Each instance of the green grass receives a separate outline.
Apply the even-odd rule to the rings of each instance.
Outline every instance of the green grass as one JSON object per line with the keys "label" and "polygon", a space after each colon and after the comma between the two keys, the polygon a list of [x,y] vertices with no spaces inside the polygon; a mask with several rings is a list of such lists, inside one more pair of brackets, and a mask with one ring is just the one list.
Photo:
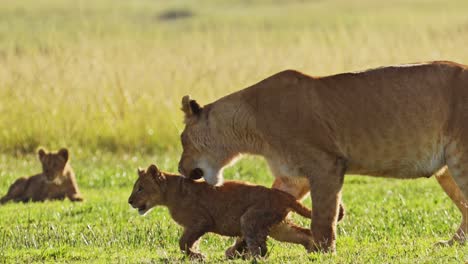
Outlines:
{"label": "green grass", "polygon": [[[145,217],[141,217],[126,204],[138,168],[155,162],[166,170],[175,171],[180,152],[179,135],[183,127],[179,99],[189,93],[203,104],[245,87],[286,68],[293,68],[314,75],[324,75],[391,64],[442,59],[468,64],[468,0],[416,0],[377,1],[371,0],[287,1],[265,0],[242,1],[68,0],[0,1],[0,194],[4,194],[15,178],[36,173],[40,170],[39,162],[31,155],[39,145],[54,149],[64,146],[70,147],[80,187],[87,200],[83,203],[51,202],[32,204],[10,204],[0,207],[0,262],[144,262],[183,262],[176,246],[180,230],[163,207]],[[461,263],[468,260],[468,247],[435,248],[433,242],[450,238],[458,226],[460,215],[433,179],[402,181],[348,176],[343,192],[348,215],[339,226],[337,255],[307,254],[298,246],[270,241],[270,262],[379,263]],[[261,159],[247,159],[227,171],[226,178],[247,180],[269,186],[273,180]],[[233,240],[209,235],[202,239],[201,248],[213,262],[223,261],[223,252]],[[161,15],[174,11],[185,13],[188,17],[176,19],[161,19]],[[306,227],[308,220],[294,217]]]}
{"label": "green grass", "polygon": [[[185,261],[178,249],[178,240],[182,230],[170,217],[166,208],[157,208],[143,218],[126,203],[136,176],[136,168],[155,162],[168,170],[175,170],[177,158],[175,154],[168,156],[133,156],[102,153],[98,155],[84,155],[74,158],[72,165],[77,172],[78,181],[86,201],[82,203],[60,202],[49,202],[30,204],[9,204],[0,207],[0,259],[9,262],[95,262],[152,263]],[[319,254],[305,254],[303,247],[269,240],[270,253],[268,262],[284,262],[297,263],[313,260],[325,263],[457,263],[468,260],[467,246],[457,246],[442,248],[432,245],[437,241],[450,238],[460,222],[460,214],[433,179],[407,180],[387,180],[358,176],[348,176],[346,180],[343,199],[347,208],[347,216],[338,226],[337,255]],[[29,155],[17,158],[1,155],[0,172],[0,193],[5,193],[9,184],[17,177],[34,173],[41,169],[35,157]],[[268,186],[272,180],[262,159],[248,158],[226,171],[226,178],[247,180]],[[200,246],[210,262],[222,262],[224,250],[232,243],[231,239],[209,234],[202,238]],[[310,221],[294,215],[295,222],[308,226]],[[310,198],[305,203],[310,206]]]}

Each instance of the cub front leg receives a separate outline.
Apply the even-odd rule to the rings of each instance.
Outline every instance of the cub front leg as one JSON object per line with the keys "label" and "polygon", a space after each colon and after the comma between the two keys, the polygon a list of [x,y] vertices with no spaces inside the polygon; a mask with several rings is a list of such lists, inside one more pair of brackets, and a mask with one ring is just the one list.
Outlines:
{"label": "cub front leg", "polygon": [[75,179],[71,177],[67,183],[66,190],[66,194],[70,201],[75,202],[79,202],[84,201],[84,199],[81,194],[78,188],[78,186]]}
{"label": "cub front leg", "polygon": [[191,259],[198,260],[202,260],[205,258],[204,255],[195,251],[194,246],[200,237],[205,234],[205,231],[203,231],[195,229],[185,228],[182,236],[179,241],[179,245],[181,250]]}
{"label": "cub front leg", "polygon": [[225,256],[227,259],[244,258],[247,252],[247,244],[244,238],[240,237],[238,237],[233,245],[225,251]]}

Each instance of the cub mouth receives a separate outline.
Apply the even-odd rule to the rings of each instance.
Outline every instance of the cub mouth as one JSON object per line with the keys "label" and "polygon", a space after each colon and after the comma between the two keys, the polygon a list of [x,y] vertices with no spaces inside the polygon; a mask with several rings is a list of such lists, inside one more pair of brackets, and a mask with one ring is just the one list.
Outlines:
{"label": "cub mouth", "polygon": [[199,179],[203,177],[203,171],[199,168],[194,168],[196,169],[192,170],[189,176],[190,179],[194,179],[195,180]]}
{"label": "cub mouth", "polygon": [[146,205],[143,205],[143,206],[136,208],[138,209],[138,213],[141,215],[144,215],[146,212]]}

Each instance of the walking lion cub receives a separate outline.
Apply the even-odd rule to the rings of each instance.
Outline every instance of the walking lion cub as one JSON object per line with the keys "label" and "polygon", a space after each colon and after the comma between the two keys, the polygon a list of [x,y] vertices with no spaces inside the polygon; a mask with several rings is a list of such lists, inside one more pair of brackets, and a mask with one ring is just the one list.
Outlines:
{"label": "walking lion cub", "polygon": [[63,148],[56,152],[47,152],[43,149],[39,149],[38,154],[43,169],[42,173],[27,178],[24,177],[17,179],[10,187],[7,194],[0,199],[0,205],[10,201],[17,202],[21,202],[53,200],[57,199],[61,200],[67,197],[72,201],[83,201],[76,182],[75,175],[69,163],[69,153],[67,149]]}
{"label": "walking lion cub", "polygon": [[268,235],[279,241],[289,242],[303,245],[309,252],[313,247],[313,239],[309,229],[302,228],[285,219],[289,212],[293,211],[310,219],[311,211],[298,202],[292,195],[282,191],[236,181],[227,181],[223,186],[214,187],[204,182],[195,181],[184,177],[159,171],[155,165],[150,165],[146,171],[138,170],[139,175],[128,201],[132,207],[138,209],[139,214],[144,215],[157,205],[167,206],[173,219],[185,229],[179,243],[180,249],[193,259],[201,259],[205,256],[197,252],[194,246],[200,237],[209,231],[220,235],[244,238],[238,240],[235,245],[226,251],[226,257],[231,258],[244,253],[256,257],[265,255],[267,251],[266,240]]}

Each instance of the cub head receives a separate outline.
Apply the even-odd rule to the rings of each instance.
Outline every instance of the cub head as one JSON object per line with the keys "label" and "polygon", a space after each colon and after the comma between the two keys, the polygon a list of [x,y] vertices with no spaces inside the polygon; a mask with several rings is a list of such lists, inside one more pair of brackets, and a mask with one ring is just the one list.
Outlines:
{"label": "cub head", "polygon": [[164,197],[165,190],[166,184],[166,178],[163,172],[159,171],[159,169],[154,165],[150,165],[146,171],[138,169],[138,178],[134,185],[133,190],[128,200],[128,202],[133,208],[138,209],[139,215],[144,215],[149,212],[154,206],[162,204]]}
{"label": "cub head", "polygon": [[69,161],[69,151],[65,148],[60,149],[58,152],[48,152],[41,147],[38,151],[38,156],[40,161],[42,165],[43,173],[48,181],[53,181],[59,178],[64,175],[64,171]]}
{"label": "cub head", "polygon": [[194,179],[204,178],[206,182],[212,185],[221,185],[223,181],[222,169],[226,166],[234,159],[237,153],[231,153],[231,149],[229,146],[230,138],[226,135],[225,126],[222,122],[226,119],[223,113],[214,111],[200,106],[195,100],[191,100],[189,96],[184,96],[182,100],[182,110],[185,115],[185,127],[181,135],[181,140],[183,151],[179,164],[179,171],[183,176]]}

